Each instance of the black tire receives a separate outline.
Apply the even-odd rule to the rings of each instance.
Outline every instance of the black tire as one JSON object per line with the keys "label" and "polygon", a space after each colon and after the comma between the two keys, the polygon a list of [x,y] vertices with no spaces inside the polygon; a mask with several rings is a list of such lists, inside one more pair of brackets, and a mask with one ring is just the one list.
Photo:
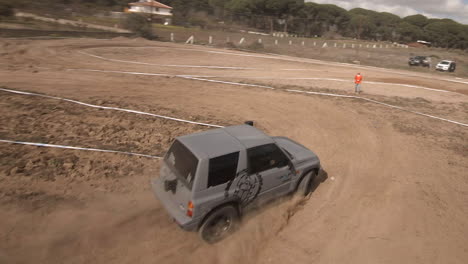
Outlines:
{"label": "black tire", "polygon": [[299,184],[299,185],[297,189],[297,194],[301,195],[302,196],[307,196],[310,192],[312,183],[316,175],[315,171],[311,171],[304,176]]}
{"label": "black tire", "polygon": [[202,239],[208,243],[212,244],[218,242],[222,240],[234,232],[237,228],[239,224],[239,215],[237,210],[232,206],[228,205],[215,210],[205,219],[203,223],[199,229],[199,234]]}

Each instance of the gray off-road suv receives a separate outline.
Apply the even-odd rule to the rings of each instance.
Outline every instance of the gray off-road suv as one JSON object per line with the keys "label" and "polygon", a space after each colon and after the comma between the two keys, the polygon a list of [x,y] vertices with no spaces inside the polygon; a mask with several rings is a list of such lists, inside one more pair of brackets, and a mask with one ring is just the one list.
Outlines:
{"label": "gray off-road suv", "polygon": [[305,196],[309,193],[312,181],[319,172],[320,168],[320,161],[314,153],[302,145],[284,137],[271,137],[251,125],[240,125],[210,130],[180,137],[174,141],[161,164],[160,177],[152,181],[152,187],[156,196],[176,222],[184,229],[190,231],[198,231],[202,239],[210,243],[219,241],[235,230],[243,211],[248,207],[262,204],[266,201],[295,192]]}

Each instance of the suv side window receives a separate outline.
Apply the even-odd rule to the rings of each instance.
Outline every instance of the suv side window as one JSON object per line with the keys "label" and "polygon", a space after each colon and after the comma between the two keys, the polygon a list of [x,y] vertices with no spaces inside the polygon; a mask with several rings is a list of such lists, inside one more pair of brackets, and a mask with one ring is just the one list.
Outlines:
{"label": "suv side window", "polygon": [[248,162],[249,169],[248,170],[249,174],[253,174],[257,173],[273,168],[280,168],[288,165],[289,161],[285,154],[280,150],[276,144],[269,144],[265,145],[254,147],[247,150]]}
{"label": "suv side window", "polygon": [[216,186],[227,182],[234,179],[236,175],[239,157],[239,152],[235,152],[233,153],[209,159],[209,164],[208,187]]}

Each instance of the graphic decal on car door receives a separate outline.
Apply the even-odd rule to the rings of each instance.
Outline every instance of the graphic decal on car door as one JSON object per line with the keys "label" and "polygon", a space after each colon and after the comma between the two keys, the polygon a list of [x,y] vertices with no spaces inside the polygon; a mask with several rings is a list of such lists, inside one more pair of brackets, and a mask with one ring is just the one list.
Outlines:
{"label": "graphic decal on car door", "polygon": [[[235,188],[233,195],[238,197],[243,207],[247,205],[256,199],[261,190],[263,184],[263,180],[260,174],[256,174],[248,175],[247,170],[244,170],[239,172],[235,179],[229,182],[225,190],[225,198],[229,198],[229,190],[231,190],[231,187]],[[235,186],[231,186],[233,182],[236,182]]]}

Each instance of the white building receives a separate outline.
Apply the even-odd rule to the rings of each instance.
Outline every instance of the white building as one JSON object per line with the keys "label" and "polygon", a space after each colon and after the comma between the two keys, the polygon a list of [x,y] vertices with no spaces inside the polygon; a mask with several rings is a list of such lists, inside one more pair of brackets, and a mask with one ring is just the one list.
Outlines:
{"label": "white building", "polygon": [[139,0],[139,2],[129,3],[130,8],[126,11],[136,13],[143,13],[151,15],[156,15],[168,17],[172,16],[172,7],[163,4],[153,0]]}

